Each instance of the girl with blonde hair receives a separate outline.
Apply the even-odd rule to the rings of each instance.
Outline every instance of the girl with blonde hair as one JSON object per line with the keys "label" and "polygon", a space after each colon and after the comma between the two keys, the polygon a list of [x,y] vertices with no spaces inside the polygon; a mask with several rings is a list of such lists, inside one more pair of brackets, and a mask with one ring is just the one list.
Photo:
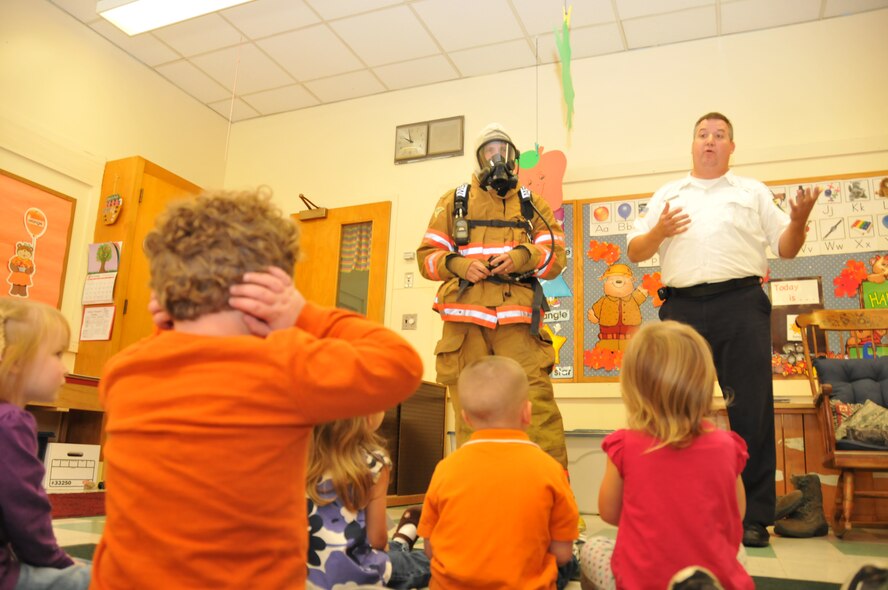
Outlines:
{"label": "girl with blonde hair", "polygon": [[581,548],[581,584],[584,589],[658,589],[683,587],[679,579],[708,577],[707,587],[752,590],[754,583],[737,558],[743,535],[742,517],[745,510],[745,493],[740,475],[748,457],[745,443],[736,433],[719,430],[710,419],[716,374],[709,345],[692,327],[671,320],[646,324],[632,339],[623,358],[620,380],[621,392],[626,408],[628,428],[612,433],[601,442],[608,459],[599,494],[599,514],[604,521],[619,527],[616,541],[594,536]]}
{"label": "girl with blonde hair", "polygon": [[90,584],[90,566],[75,563],[58,545],[52,527],[51,505],[42,484],[45,472],[43,464],[37,455],[36,419],[23,407],[30,402],[48,403],[54,401],[66,371],[61,359],[70,339],[69,325],[59,311],[45,304],[20,299],[0,298],[0,590],[84,590]]}
{"label": "girl with blonde hair", "polygon": [[384,413],[380,412],[369,416],[335,420],[314,427],[309,452],[306,489],[308,500],[309,527],[308,588],[331,589],[340,585],[355,584],[403,589],[426,587],[430,578],[429,558],[421,551],[413,551],[420,508],[408,509],[401,518],[391,543],[387,545],[386,499],[391,467],[384,440],[376,433],[384,418]]}

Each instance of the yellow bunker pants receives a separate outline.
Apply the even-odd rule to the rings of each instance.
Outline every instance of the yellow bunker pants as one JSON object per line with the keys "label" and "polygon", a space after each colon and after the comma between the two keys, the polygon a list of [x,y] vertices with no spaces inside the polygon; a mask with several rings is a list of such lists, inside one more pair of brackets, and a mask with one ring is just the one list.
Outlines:
{"label": "yellow bunker pants", "polygon": [[567,469],[568,462],[562,417],[555,401],[553,389],[549,376],[555,360],[555,354],[550,341],[543,335],[531,336],[529,324],[515,324],[501,325],[494,329],[467,323],[445,322],[442,337],[436,348],[436,365],[438,382],[447,386],[455,414],[457,444],[461,446],[470,437],[471,429],[461,418],[457,387],[457,381],[462,369],[478,358],[490,355],[504,356],[514,359],[525,369],[529,383],[529,394],[532,405],[532,422],[527,431],[531,440],[537,444]]}

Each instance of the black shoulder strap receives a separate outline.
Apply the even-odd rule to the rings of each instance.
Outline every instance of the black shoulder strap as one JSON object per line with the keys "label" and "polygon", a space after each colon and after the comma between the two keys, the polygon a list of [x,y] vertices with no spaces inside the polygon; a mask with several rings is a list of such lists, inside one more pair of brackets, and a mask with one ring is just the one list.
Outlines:
{"label": "black shoulder strap", "polygon": [[519,190],[519,197],[521,204],[521,211],[522,215],[529,223],[532,222],[534,214],[534,209],[532,203],[532,194],[530,190],[524,186],[521,186]]}
{"label": "black shoulder strap", "polygon": [[454,194],[454,201],[453,216],[459,216],[466,217],[468,213],[468,197],[470,185],[468,184],[462,184],[455,189]]}

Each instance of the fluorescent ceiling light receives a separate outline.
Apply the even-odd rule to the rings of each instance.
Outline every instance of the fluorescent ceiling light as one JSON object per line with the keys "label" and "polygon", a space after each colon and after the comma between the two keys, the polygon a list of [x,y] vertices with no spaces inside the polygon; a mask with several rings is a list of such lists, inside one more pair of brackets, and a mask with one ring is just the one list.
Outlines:
{"label": "fluorescent ceiling light", "polygon": [[97,13],[131,36],[168,25],[244,3],[253,0],[99,0],[97,4]]}

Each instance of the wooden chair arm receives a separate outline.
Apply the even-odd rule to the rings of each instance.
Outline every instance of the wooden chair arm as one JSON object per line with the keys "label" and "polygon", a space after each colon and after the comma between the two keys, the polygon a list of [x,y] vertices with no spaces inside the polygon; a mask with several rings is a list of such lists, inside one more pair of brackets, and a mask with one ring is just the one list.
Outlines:
{"label": "wooden chair arm", "polygon": [[828,404],[832,393],[833,388],[831,384],[825,383],[827,384],[820,384],[820,393],[816,396],[814,401],[815,407],[819,408],[821,404],[825,402]]}

